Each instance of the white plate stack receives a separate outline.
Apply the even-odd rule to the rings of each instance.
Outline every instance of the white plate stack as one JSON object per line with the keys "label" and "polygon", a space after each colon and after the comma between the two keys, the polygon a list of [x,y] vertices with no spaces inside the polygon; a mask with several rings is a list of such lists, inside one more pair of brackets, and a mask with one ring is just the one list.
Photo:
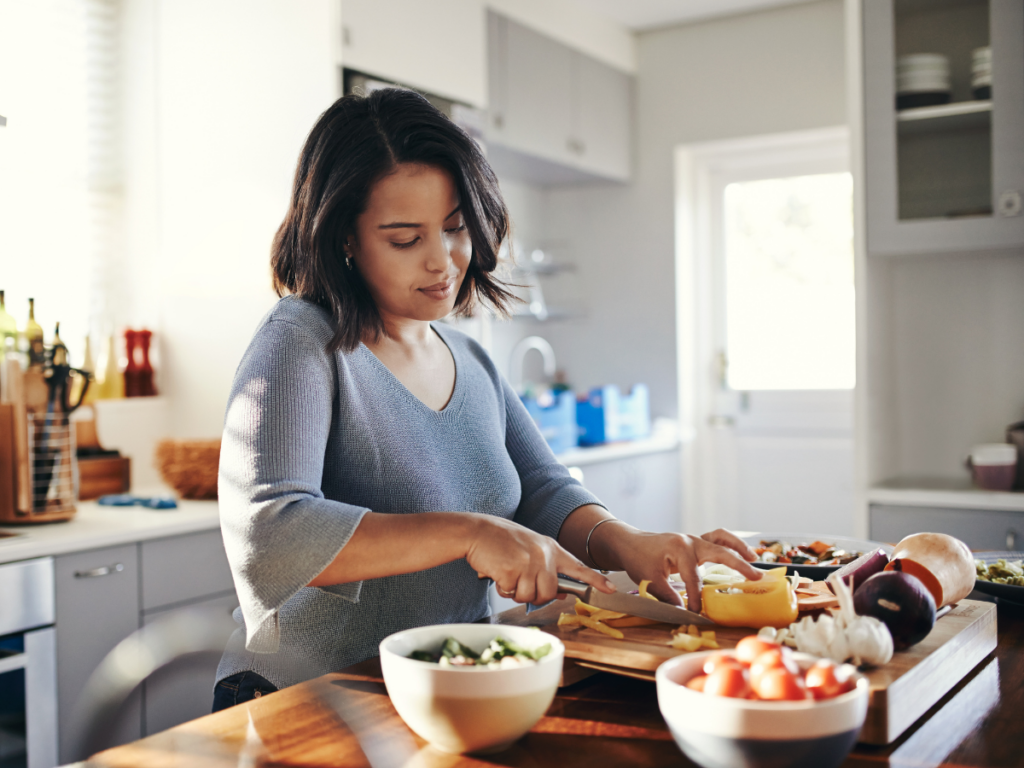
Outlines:
{"label": "white plate stack", "polygon": [[986,46],[972,50],[972,93],[975,99],[990,99],[992,83],[992,66],[991,47]]}
{"label": "white plate stack", "polygon": [[949,59],[946,55],[931,53],[919,53],[898,57],[896,79],[897,109],[903,109],[949,103],[950,98],[950,70]]}

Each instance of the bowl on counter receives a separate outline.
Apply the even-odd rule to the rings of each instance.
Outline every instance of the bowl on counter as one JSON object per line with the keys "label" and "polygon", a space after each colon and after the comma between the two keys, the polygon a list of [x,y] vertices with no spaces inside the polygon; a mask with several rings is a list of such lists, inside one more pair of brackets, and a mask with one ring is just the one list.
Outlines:
{"label": "bowl on counter", "polygon": [[[705,662],[714,650],[681,655],[662,664],[655,673],[659,708],[678,746],[689,759],[704,768],[834,768],[840,765],[856,742],[868,712],[868,679],[857,673],[855,689],[834,698],[817,701],[761,701],[711,695],[685,688],[685,683],[701,672]],[[793,658],[802,669],[807,669],[819,659],[806,654],[794,653]]]}
{"label": "bowl on counter", "polygon": [[[506,748],[529,731],[545,713],[553,700],[561,675],[565,647],[558,638],[533,628],[485,624],[450,624],[420,627],[393,634],[380,643],[380,659],[385,684],[396,711],[414,732],[437,748],[450,753],[496,752]],[[413,651],[436,652],[450,636],[479,654],[497,637],[502,637],[532,651],[549,643],[552,650],[534,665],[506,668],[442,666],[409,658]]]}

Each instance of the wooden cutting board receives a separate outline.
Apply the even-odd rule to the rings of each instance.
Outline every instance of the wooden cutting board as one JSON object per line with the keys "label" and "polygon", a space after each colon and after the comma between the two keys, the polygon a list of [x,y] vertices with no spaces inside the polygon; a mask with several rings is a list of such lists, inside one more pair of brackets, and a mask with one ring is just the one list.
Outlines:
{"label": "wooden cutting board", "polygon": [[[996,605],[986,602],[963,600],[937,622],[931,633],[922,641],[909,649],[896,653],[888,664],[865,672],[871,687],[868,714],[859,738],[862,743],[880,745],[892,742],[929,709],[997,647]],[[625,639],[617,640],[590,629],[573,630],[556,626],[557,617],[542,629],[558,637],[565,644],[566,656],[580,666],[650,679],[660,663],[681,653],[667,645],[673,627],[667,624],[622,629]],[[716,639],[723,648],[734,648],[738,640],[757,631],[743,628],[715,627]]]}

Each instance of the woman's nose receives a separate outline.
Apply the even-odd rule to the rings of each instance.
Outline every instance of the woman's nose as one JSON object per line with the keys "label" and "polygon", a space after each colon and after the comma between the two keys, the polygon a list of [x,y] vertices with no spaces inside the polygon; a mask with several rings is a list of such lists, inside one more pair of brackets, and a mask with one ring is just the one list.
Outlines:
{"label": "woman's nose", "polygon": [[426,265],[429,271],[433,271],[442,272],[447,270],[452,262],[451,251],[451,244],[445,234],[441,232],[441,235],[433,240],[427,254],[427,261]]}

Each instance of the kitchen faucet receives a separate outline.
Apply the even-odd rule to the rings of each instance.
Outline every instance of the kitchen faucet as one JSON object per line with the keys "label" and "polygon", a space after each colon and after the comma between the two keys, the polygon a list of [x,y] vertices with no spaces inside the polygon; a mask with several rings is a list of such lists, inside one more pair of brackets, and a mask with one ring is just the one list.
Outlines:
{"label": "kitchen faucet", "polygon": [[510,364],[510,380],[516,392],[522,393],[523,389],[523,370],[525,358],[528,352],[532,350],[538,351],[543,357],[544,374],[549,379],[553,379],[556,372],[556,362],[554,350],[548,341],[538,336],[529,336],[518,342],[512,349]]}

